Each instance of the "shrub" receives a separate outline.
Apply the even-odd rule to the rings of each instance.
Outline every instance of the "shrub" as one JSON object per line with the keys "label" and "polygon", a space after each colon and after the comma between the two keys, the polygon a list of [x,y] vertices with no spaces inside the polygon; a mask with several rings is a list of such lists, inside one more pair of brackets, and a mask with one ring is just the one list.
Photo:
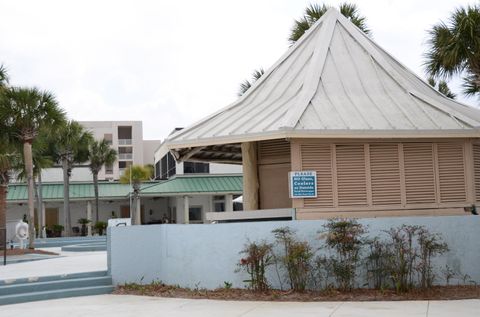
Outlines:
{"label": "shrub", "polygon": [[352,219],[331,219],[323,226],[326,230],[326,238],[324,234],[319,238],[325,238],[326,248],[333,252],[327,261],[327,266],[335,280],[337,286],[342,290],[349,290],[353,288],[355,280],[357,267],[360,261],[360,253],[363,246],[366,242],[363,235],[367,232],[363,225]]}
{"label": "shrub", "polygon": [[443,254],[449,250],[447,245],[439,234],[430,233],[426,228],[422,227],[418,232],[419,256],[419,262],[417,266],[417,270],[419,274],[420,286],[424,288],[431,287],[436,277],[434,269],[432,262],[432,257]]}
{"label": "shrub", "polygon": [[100,236],[103,235],[104,232],[107,227],[107,223],[102,221],[99,221],[95,223],[95,226],[94,226]]}
{"label": "shrub", "polygon": [[313,253],[311,247],[307,242],[299,241],[297,239],[294,232],[288,227],[284,227],[273,230],[272,232],[275,236],[277,245],[279,245],[283,250],[282,255],[274,257],[279,260],[282,266],[284,266],[289,282],[290,288],[296,291],[303,291],[306,289],[309,279],[312,265],[311,264],[311,260],[313,257]]}
{"label": "shrub", "polygon": [[389,278],[389,271],[388,266],[389,258],[391,254],[388,247],[385,242],[381,241],[376,237],[366,243],[368,247],[368,253],[364,260],[366,272],[366,277],[372,287],[376,289],[382,289],[388,286]]}
{"label": "shrub", "polygon": [[247,242],[240,254],[245,255],[241,258],[238,270],[246,271],[250,275],[250,279],[243,281],[249,284],[249,287],[255,291],[264,291],[268,289],[269,285],[266,276],[266,268],[273,264],[272,245],[265,242],[258,243],[252,242]]}

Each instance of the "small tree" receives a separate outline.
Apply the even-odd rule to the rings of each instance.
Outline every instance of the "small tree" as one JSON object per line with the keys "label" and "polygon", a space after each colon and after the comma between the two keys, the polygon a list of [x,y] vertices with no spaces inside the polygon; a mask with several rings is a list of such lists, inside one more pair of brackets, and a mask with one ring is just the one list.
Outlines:
{"label": "small tree", "polygon": [[244,255],[243,256],[238,264],[239,270],[247,271],[251,279],[243,281],[247,282],[254,291],[264,291],[268,290],[269,286],[266,274],[266,269],[273,264],[272,245],[265,242],[256,243],[254,242],[248,242],[240,253]]}
{"label": "small tree", "polygon": [[141,183],[145,181],[150,179],[150,170],[143,166],[137,165],[133,165],[124,170],[124,174],[120,177],[120,182],[124,184],[131,184],[133,191],[133,206],[131,216],[133,226],[134,225],[140,225],[141,221],[140,212],[142,211],[138,208],[138,200],[140,191]]}
{"label": "small tree", "polygon": [[109,143],[105,140],[97,141],[92,139],[89,145],[88,155],[89,165],[90,169],[92,173],[94,185],[95,203],[95,219],[97,223],[99,220],[99,204],[98,181],[98,174],[104,165],[110,165],[114,163],[117,157],[117,152],[110,147]]}

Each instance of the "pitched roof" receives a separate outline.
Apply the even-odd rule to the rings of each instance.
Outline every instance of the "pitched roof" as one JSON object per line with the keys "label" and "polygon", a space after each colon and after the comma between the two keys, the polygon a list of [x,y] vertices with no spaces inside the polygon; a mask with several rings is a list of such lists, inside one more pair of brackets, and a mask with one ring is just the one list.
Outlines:
{"label": "pitched roof", "polygon": [[335,9],[330,9],[237,101],[203,120],[172,135],[168,141],[169,149],[177,149],[267,139],[295,137],[344,137],[450,137],[479,136],[480,111],[447,98],[435,90],[386,52]]}
{"label": "pitched roof", "polygon": [[243,187],[243,179],[241,175],[205,175],[199,176],[195,175],[189,176],[179,176],[179,175],[164,182],[150,186],[141,190],[140,196],[167,196],[187,194],[228,193],[242,193]]}

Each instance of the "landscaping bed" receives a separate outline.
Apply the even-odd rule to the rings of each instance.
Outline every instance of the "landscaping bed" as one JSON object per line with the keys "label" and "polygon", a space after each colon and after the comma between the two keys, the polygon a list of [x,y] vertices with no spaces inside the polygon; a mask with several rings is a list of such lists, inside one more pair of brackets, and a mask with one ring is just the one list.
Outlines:
{"label": "landscaping bed", "polygon": [[394,290],[356,289],[344,292],[336,290],[330,290],[318,292],[309,291],[303,292],[272,290],[261,292],[255,292],[247,289],[221,288],[214,290],[192,289],[171,286],[160,283],[153,283],[148,285],[132,284],[127,284],[116,288],[113,294],[128,295],[136,295],[175,298],[204,299],[251,301],[298,301],[303,302],[326,301],[389,301],[412,300],[448,300],[471,299],[480,299],[480,286],[435,286],[428,289],[413,289],[404,293],[398,293]]}
{"label": "landscaping bed", "polygon": [[28,249],[7,249],[7,256],[21,255],[30,254],[35,254],[54,255],[59,255],[56,253],[42,250]]}

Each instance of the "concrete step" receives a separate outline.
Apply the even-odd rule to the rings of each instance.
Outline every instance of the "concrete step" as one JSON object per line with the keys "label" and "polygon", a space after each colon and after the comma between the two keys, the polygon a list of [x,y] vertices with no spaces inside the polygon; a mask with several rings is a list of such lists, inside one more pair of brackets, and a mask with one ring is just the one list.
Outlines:
{"label": "concrete step", "polygon": [[13,279],[0,280],[0,286],[18,284],[31,283],[62,280],[82,278],[97,277],[105,276],[109,273],[105,270],[100,271],[95,271],[76,273],[57,275],[45,276],[33,277]]}
{"label": "concrete step", "polygon": [[105,242],[101,242],[99,243],[78,244],[74,245],[62,246],[61,249],[62,251],[77,252],[83,252],[102,251],[106,251],[107,247],[106,243]]}
{"label": "concrete step", "polygon": [[25,293],[0,296],[0,305],[4,305],[13,304],[36,301],[54,299],[73,297],[82,296],[89,296],[94,295],[107,294],[111,293],[114,289],[114,285],[108,285],[106,286],[97,286],[74,288],[67,289],[53,290],[38,292]]}
{"label": "concrete step", "polygon": [[9,295],[49,291],[56,290],[61,290],[77,288],[100,286],[112,286],[112,280],[110,276],[100,276],[98,277],[92,277],[76,278],[38,282],[16,283],[9,285],[4,285],[0,286],[0,297]]}

